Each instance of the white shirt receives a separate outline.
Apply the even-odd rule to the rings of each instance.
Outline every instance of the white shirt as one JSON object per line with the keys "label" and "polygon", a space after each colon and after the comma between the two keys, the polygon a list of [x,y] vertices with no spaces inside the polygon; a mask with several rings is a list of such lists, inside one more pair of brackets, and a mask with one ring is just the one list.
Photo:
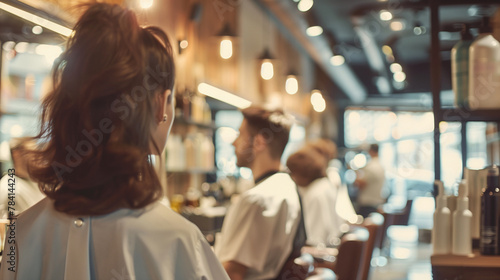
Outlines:
{"label": "white shirt", "polygon": [[[122,209],[103,216],[95,216],[73,217],[56,211],[51,200],[46,198],[21,214],[16,222],[15,235],[16,272],[9,271],[9,253],[11,245],[6,238],[0,273],[0,279],[80,280],[99,279],[159,279],[176,279],[180,280],[195,279],[206,279],[210,280],[229,279],[224,270],[201,233],[195,226],[164,205],[158,202],[138,210]],[[77,222],[83,220],[83,224]]]}
{"label": "white shirt", "polygon": [[384,186],[385,180],[385,172],[378,158],[379,157],[374,157],[362,170],[364,174],[364,178],[366,182],[365,188],[361,189],[358,195],[358,204],[361,206],[373,206],[375,207],[385,202],[385,200],[382,196],[382,191]]}
{"label": "white shirt", "polygon": [[[11,207],[15,210],[15,214],[21,213],[44,198],[46,196],[41,191],[36,183],[32,181],[28,180],[15,176],[12,178],[7,174],[2,177],[0,181],[0,215],[3,215],[7,213],[9,197],[13,197],[15,204]],[[8,180],[10,179],[16,179],[14,180]],[[9,187],[9,182],[11,184]]]}
{"label": "white shirt", "polygon": [[307,187],[299,187],[299,191],[302,197],[302,202],[304,214],[304,219],[307,236],[307,244],[314,245],[322,244],[333,245],[334,239],[340,237],[340,226],[344,223],[343,219],[338,216],[336,209],[336,204],[337,194],[336,190],[327,177],[323,177],[315,180]]}
{"label": "white shirt", "polygon": [[224,221],[220,236],[216,239],[215,250],[217,256],[221,262],[234,261],[248,267],[245,279],[270,279],[277,276],[292,250],[292,245],[298,226],[300,218],[300,205],[295,184],[287,173],[276,173],[251,189],[243,193],[238,202],[231,206]]}

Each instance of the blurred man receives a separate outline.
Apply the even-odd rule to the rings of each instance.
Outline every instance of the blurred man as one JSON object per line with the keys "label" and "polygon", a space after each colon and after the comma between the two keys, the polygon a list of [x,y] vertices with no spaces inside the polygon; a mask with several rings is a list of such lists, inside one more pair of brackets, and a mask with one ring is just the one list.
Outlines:
{"label": "blurred man", "polygon": [[367,165],[358,172],[358,176],[354,183],[359,189],[357,200],[358,214],[366,217],[371,213],[377,211],[378,206],[386,202],[382,192],[385,182],[385,171],[380,162],[378,156],[379,146],[376,144],[371,144],[368,152],[371,158]]}
{"label": "blurred man", "polygon": [[242,194],[238,202],[230,207],[222,228],[220,239],[216,240],[215,249],[216,254],[232,280],[243,279],[273,279],[280,275],[286,276],[282,270],[296,257],[300,255],[300,249],[305,243],[306,238],[304,225],[301,216],[301,210],[300,201],[295,184],[287,173],[280,172],[280,160],[289,138],[291,119],[279,111],[270,111],[257,107],[250,107],[242,111],[244,119],[239,130],[240,134],[233,144],[235,148],[238,166],[251,168],[254,178],[255,186]]}

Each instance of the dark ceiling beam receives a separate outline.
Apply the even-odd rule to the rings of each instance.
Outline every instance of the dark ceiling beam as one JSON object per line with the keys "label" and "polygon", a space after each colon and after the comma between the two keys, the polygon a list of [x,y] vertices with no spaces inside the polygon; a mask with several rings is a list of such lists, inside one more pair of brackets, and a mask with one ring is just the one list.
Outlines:
{"label": "dark ceiling beam", "polygon": [[334,66],[330,64],[330,59],[333,54],[330,44],[325,36],[309,37],[305,32],[307,25],[306,20],[302,14],[297,9],[295,4],[291,1],[259,0],[254,0],[254,2],[268,13],[280,31],[293,45],[298,46],[298,50],[304,50],[325,72],[334,83],[350,98],[351,102],[360,103],[364,101],[367,96],[366,90],[349,66],[345,63],[340,66]]}

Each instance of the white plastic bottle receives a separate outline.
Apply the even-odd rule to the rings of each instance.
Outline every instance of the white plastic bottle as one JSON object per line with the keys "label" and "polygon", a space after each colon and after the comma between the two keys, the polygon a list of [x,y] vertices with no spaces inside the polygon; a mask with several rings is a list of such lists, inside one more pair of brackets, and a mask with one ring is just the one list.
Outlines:
{"label": "white plastic bottle", "polygon": [[469,51],[469,107],[472,109],[496,109],[500,108],[500,85],[498,81],[500,80],[500,42],[495,39],[492,34],[492,29],[489,23],[489,18],[485,17],[482,25],[480,29],[480,34],[470,46]]}
{"label": "white plastic bottle", "polygon": [[459,186],[459,195],[457,201],[457,207],[453,214],[452,246],[452,254],[459,255],[468,255],[472,253],[472,238],[471,234],[472,218],[472,213],[469,209],[468,188],[467,182],[464,178],[461,182]]}
{"label": "white plastic bottle", "polygon": [[436,208],[434,213],[434,217],[432,233],[433,254],[449,254],[451,251],[451,214],[449,209],[447,206],[447,197],[444,193],[444,187],[442,182],[437,179],[434,183],[438,190],[438,194],[436,198]]}

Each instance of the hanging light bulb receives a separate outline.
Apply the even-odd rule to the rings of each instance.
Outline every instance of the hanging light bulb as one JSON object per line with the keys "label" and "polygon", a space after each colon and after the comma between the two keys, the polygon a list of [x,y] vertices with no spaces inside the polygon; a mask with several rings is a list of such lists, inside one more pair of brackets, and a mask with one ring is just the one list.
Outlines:
{"label": "hanging light bulb", "polygon": [[221,41],[220,46],[220,56],[224,59],[230,59],[233,53],[232,41],[229,39],[225,39]]}
{"label": "hanging light bulb", "polygon": [[221,31],[217,36],[221,38],[220,45],[220,54],[221,58],[226,59],[228,59],[232,57],[233,53],[233,45],[232,38],[236,37],[236,35],[232,31],[228,23],[225,23],[222,30]]}
{"label": "hanging light bulb", "polygon": [[261,77],[265,80],[269,80],[273,78],[274,74],[274,66],[272,62],[273,58],[270,53],[268,49],[266,48],[263,53],[259,58],[262,62],[261,67]]}
{"label": "hanging light bulb", "polygon": [[274,74],[274,67],[271,61],[267,60],[264,60],[261,65],[261,77],[265,80],[269,80],[273,78]]}
{"label": "hanging light bulb", "polygon": [[153,4],[153,0],[141,0],[139,1],[140,3],[141,8],[146,9],[150,8]]}
{"label": "hanging light bulb", "polygon": [[311,96],[311,103],[313,107],[313,109],[317,112],[323,112],[326,108],[326,102],[321,93],[319,90],[313,90]]}
{"label": "hanging light bulb", "polygon": [[286,92],[291,95],[296,94],[298,91],[298,81],[295,74],[291,73],[287,76],[287,78],[285,86]]}
{"label": "hanging light bulb", "polygon": [[298,7],[299,11],[304,12],[306,12],[311,9],[314,3],[314,1],[312,0],[301,0],[298,5]]}

